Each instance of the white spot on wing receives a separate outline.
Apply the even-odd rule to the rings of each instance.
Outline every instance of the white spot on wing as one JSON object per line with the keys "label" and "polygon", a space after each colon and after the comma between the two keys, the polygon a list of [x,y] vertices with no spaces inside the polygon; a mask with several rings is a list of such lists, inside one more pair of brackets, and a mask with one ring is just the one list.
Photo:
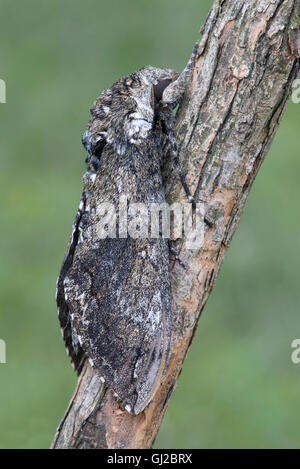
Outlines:
{"label": "white spot on wing", "polygon": [[90,173],[90,180],[92,184],[94,184],[96,177],[96,173],[92,173],[91,175]]}

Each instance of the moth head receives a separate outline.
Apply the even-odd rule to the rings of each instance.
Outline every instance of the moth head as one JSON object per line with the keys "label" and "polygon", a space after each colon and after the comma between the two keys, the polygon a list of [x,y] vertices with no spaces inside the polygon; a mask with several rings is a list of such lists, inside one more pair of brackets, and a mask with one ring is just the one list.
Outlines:
{"label": "moth head", "polygon": [[176,71],[169,69],[161,69],[150,66],[146,66],[139,70],[129,77],[126,82],[131,84],[130,93],[136,104],[136,112],[140,114],[147,121],[152,122],[163,96],[164,90],[178,77],[178,73]]}
{"label": "moth head", "polygon": [[147,66],[130,75],[115,82],[110,89],[103,92],[95,102],[91,110],[92,119],[89,124],[88,128],[83,137],[83,144],[90,153],[99,156],[106,143],[111,144],[119,154],[125,154],[128,145],[139,146],[149,135],[153,128],[156,114],[163,96],[164,90],[178,77],[178,73],[173,70],[167,69],[163,69]]}
{"label": "moth head", "polygon": [[137,76],[140,86],[136,87],[137,88],[133,87],[133,93],[138,95],[141,94],[146,100],[148,105],[150,105],[153,111],[156,112],[156,107],[162,99],[164,91],[178,76],[177,72],[171,69],[164,69],[156,68],[151,66],[147,66],[142,68],[133,75]]}
{"label": "moth head", "polygon": [[132,111],[128,114],[127,118],[124,122],[124,132],[128,139],[129,143],[138,146],[145,139],[146,139],[153,128],[157,111],[165,89],[168,86],[177,78],[178,74],[173,70],[163,69],[147,66],[139,70],[125,79],[125,86],[127,87],[129,96],[132,102]]}

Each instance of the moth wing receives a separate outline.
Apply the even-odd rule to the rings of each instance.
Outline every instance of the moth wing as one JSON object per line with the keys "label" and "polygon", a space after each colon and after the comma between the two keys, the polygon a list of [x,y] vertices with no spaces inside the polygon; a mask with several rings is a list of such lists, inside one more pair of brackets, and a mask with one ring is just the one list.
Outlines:
{"label": "moth wing", "polygon": [[76,256],[64,282],[65,295],[70,313],[72,329],[80,345],[100,374],[118,395],[129,410],[137,414],[143,410],[151,399],[161,381],[168,356],[171,330],[171,321],[170,316],[171,306],[169,277],[161,275],[163,265],[164,272],[168,272],[169,257],[167,240],[161,239],[110,239],[101,240],[96,249],[87,249],[83,246],[80,255]]}
{"label": "moth wing", "polygon": [[82,368],[84,361],[84,353],[80,346],[73,341],[69,306],[68,305],[65,298],[64,286],[63,282],[67,272],[72,264],[74,252],[78,242],[79,231],[78,227],[82,217],[85,203],[85,197],[83,192],[72,228],[72,234],[67,249],[57,281],[56,294],[56,300],[58,308],[58,313],[63,339],[65,343],[66,349],[74,368],[79,374]]}

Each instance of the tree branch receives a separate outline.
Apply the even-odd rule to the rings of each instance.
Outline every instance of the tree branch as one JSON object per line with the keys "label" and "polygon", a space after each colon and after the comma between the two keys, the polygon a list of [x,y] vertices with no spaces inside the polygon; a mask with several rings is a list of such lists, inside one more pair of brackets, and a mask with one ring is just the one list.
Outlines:
{"label": "tree branch", "polygon": [[[205,209],[205,234],[203,246],[196,252],[187,248],[185,240],[176,241],[176,249],[180,254],[181,263],[171,261],[173,330],[171,356],[166,376],[152,402],[145,411],[136,416],[129,415],[113,396],[111,390],[103,386],[95,372],[86,362],[68,409],[57,431],[51,448],[149,448],[153,443],[177,380],[188,349],[196,330],[198,320],[214,284],[226,251],[234,233],[250,189],[261,164],[270,146],[282,116],[299,68],[300,44],[300,0],[216,0],[202,30],[203,34],[189,92],[179,110],[177,117],[177,134],[180,145],[180,161],[190,188],[197,202],[203,202]],[[186,197],[172,169],[172,162],[167,162],[164,172],[166,192],[169,204],[177,201],[186,202]]]}

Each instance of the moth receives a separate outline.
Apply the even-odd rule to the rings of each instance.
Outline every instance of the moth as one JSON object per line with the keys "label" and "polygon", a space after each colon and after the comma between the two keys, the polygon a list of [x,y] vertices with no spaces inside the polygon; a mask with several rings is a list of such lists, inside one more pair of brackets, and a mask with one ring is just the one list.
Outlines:
{"label": "moth", "polygon": [[[163,203],[165,199],[161,171],[162,160],[166,153],[176,152],[176,141],[173,130],[174,119],[173,110],[179,102],[186,88],[197,51],[196,45],[189,63],[180,75],[175,71],[147,66],[130,75],[116,81],[109,89],[102,92],[91,109],[91,119],[83,138],[83,144],[88,153],[86,160],[87,170],[83,177],[83,192],[73,226],[73,230],[57,283],[57,303],[63,338],[75,370],[80,373],[86,358],[97,371],[100,380],[110,387],[122,402],[128,412],[138,414],[149,404],[163,379],[169,356],[172,324],[168,240],[160,236],[151,239],[150,235],[131,237],[122,232],[120,219],[114,224],[116,233],[103,236],[103,219],[107,220],[108,224],[120,213],[120,199],[126,195],[126,204],[142,204],[149,212],[153,203]],[[111,213],[102,207],[116,208]]]}

